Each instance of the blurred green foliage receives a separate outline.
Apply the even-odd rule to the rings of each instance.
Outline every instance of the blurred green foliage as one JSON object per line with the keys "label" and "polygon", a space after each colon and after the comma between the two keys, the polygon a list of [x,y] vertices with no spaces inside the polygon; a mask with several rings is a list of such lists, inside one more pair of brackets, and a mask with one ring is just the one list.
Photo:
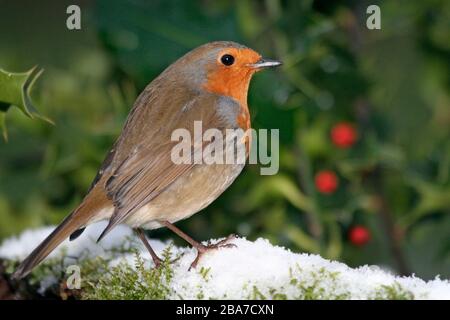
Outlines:
{"label": "blurred green foliage", "polygon": [[38,117],[46,120],[51,123],[52,122],[39,114],[31,101],[30,94],[34,81],[38,78],[42,71],[37,68],[34,68],[26,72],[20,73],[11,73],[0,69],[0,129],[2,132],[4,139],[7,140],[7,131],[5,118],[7,112],[11,106],[16,106],[26,115],[31,118]]}
{"label": "blurred green foliage", "polygon": [[[228,191],[202,213],[179,224],[197,239],[225,236],[233,231],[250,238],[262,236],[298,251],[313,252],[354,265],[373,262],[403,273],[414,272],[422,277],[450,276],[450,72],[450,1],[327,1],[323,0],[161,1],[79,1],[82,11],[82,31],[69,31],[65,27],[67,1],[13,2],[0,0],[0,67],[10,71],[26,70],[36,64],[46,69],[31,94],[39,109],[55,121],[55,126],[26,119],[14,108],[8,111],[9,142],[0,142],[0,239],[30,227],[59,222],[81,200],[106,153],[119,133],[127,113],[138,93],[171,62],[194,47],[212,40],[234,40],[245,44],[269,57],[281,59],[285,65],[280,69],[255,75],[248,98],[255,128],[280,128],[280,170],[277,176],[260,176],[258,166],[248,166]],[[358,143],[349,149],[337,149],[330,140],[331,127],[341,120],[354,123],[358,131]],[[314,173],[325,169],[335,171],[339,177],[339,189],[331,195],[318,194],[314,185]],[[347,239],[348,230],[355,224],[365,225],[372,232],[372,240],[365,247],[354,247]],[[366,29],[366,9],[371,3],[381,6],[382,30]],[[173,237],[166,230],[157,230],[150,236]]]}

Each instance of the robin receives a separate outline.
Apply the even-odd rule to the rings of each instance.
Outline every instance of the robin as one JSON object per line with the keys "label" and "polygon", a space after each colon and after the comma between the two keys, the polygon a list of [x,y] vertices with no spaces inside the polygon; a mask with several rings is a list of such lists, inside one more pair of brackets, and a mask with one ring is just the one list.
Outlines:
{"label": "robin", "polygon": [[[170,157],[175,143],[170,136],[175,129],[184,128],[193,132],[194,122],[201,121],[204,130],[212,128],[224,132],[228,129],[250,130],[250,118],[247,102],[249,84],[253,74],[261,69],[278,66],[281,62],[262,58],[256,51],[234,42],[218,41],[205,44],[189,52],[172,64],[148,85],[137,99],[127,118],[121,134],[106,157],[82,203],[23,261],[13,275],[17,280],[24,277],[69,236],[71,241],[79,236],[89,224],[108,219],[109,223],[99,237],[98,242],[117,225],[124,223],[132,227],[149,252],[156,266],[160,265],[161,261],[147,241],[143,230],[167,227],[197,249],[197,256],[190,267],[195,267],[201,256],[209,250],[231,245],[227,243],[230,237],[215,244],[205,245],[194,240],[173,224],[178,221],[188,218],[207,206],[226,190],[241,172],[245,164],[239,163],[212,164],[196,163],[175,163]],[[249,141],[240,141],[246,145],[248,155]],[[191,152],[195,153],[197,148],[195,143]]]}

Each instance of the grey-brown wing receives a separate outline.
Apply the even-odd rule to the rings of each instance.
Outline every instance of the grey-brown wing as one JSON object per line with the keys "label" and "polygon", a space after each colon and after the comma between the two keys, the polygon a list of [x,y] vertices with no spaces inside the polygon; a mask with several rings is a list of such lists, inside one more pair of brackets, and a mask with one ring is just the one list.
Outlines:
{"label": "grey-brown wing", "polygon": [[[177,164],[172,161],[171,156],[172,149],[179,142],[170,140],[172,131],[179,128],[187,129],[194,138],[194,121],[202,121],[203,129],[214,128],[224,130],[227,126],[227,120],[218,113],[217,109],[218,97],[211,95],[193,97],[191,101],[184,101],[175,115],[171,119],[172,123],[168,124],[164,128],[151,131],[160,136],[156,137],[150,135],[141,137],[140,143],[134,146],[128,154],[114,170],[105,185],[108,196],[114,202],[115,210],[107,226],[99,238],[100,241],[112,228],[121,223],[138,210],[155,198],[181,176],[185,174],[193,168],[196,164]],[[205,143],[198,141],[192,144],[192,157],[206,147]],[[133,125],[129,120],[127,126]],[[117,147],[119,153],[120,149],[120,143]]]}

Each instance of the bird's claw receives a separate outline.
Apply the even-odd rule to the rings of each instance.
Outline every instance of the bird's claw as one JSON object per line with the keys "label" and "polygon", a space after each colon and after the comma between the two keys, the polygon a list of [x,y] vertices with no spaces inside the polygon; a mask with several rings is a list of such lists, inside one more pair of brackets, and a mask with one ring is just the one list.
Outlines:
{"label": "bird's claw", "polygon": [[162,260],[161,259],[157,260],[154,259],[153,261],[155,265],[154,267],[155,269],[159,269],[160,268],[162,264]]}
{"label": "bird's claw", "polygon": [[238,247],[236,245],[232,243],[227,243],[230,241],[237,238],[236,234],[232,234],[230,235],[224,239],[214,244],[202,245],[198,247],[197,248],[197,255],[195,259],[191,264],[189,268],[189,270],[196,267],[202,255],[208,251],[213,250],[215,250],[223,248],[234,248]]}
{"label": "bird's claw", "polygon": [[[161,268],[164,262],[161,258],[157,257],[156,259],[153,259],[154,264],[155,264],[154,268],[157,269]],[[172,264],[179,260],[182,257],[180,256],[177,257],[173,259],[168,261],[168,264]]]}

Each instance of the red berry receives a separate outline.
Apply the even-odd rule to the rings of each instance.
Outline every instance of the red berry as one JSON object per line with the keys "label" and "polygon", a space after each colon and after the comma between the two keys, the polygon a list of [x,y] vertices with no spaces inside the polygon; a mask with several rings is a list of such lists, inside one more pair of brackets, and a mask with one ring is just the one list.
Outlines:
{"label": "red berry", "polygon": [[358,135],[356,130],[352,124],[344,122],[342,122],[337,124],[332,128],[331,133],[331,139],[336,146],[340,148],[348,148],[352,146],[356,141]]}
{"label": "red berry", "polygon": [[360,225],[356,225],[350,229],[348,237],[351,243],[356,246],[361,246],[365,245],[369,240],[370,242],[371,236],[370,231],[364,226]]}
{"label": "red berry", "polygon": [[323,171],[318,172],[315,177],[315,184],[318,191],[325,194],[329,194],[334,192],[337,188],[338,184],[338,178],[334,172],[332,171],[327,170],[323,170]]}

